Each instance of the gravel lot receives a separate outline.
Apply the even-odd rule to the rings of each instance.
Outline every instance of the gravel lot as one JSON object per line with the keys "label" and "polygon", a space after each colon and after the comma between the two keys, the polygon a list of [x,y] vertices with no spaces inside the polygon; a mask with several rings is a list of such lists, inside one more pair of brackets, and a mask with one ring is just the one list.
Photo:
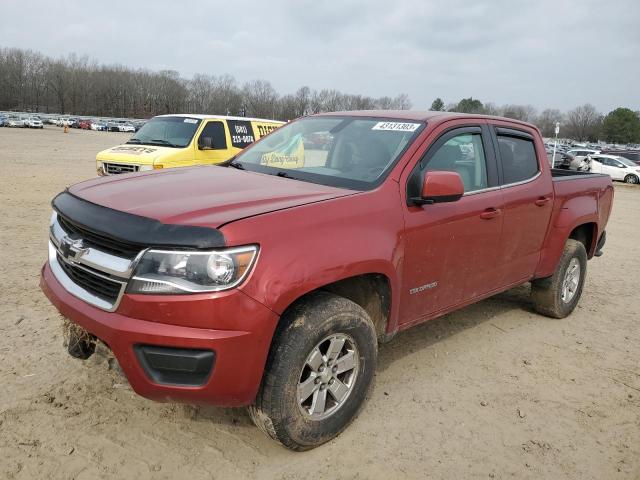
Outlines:
{"label": "gravel lot", "polygon": [[153,403],[135,395],[104,359],[94,355],[87,363],[69,357],[62,345],[61,318],[38,289],[39,269],[45,260],[50,199],[68,185],[95,175],[95,152],[125,141],[127,134],[72,130],[67,135],[54,126],[40,131],[0,128],[0,272],[5,283],[0,295],[3,314],[0,318],[0,478],[32,479],[37,478],[188,478],[192,479],[229,478],[395,478],[640,479],[640,304],[638,294],[640,275],[640,188],[618,185],[604,256],[590,262],[587,283],[580,306],[567,320],[551,320],[532,313],[528,300],[528,287],[522,287],[398,335],[391,343],[381,347],[376,385],[362,413],[345,433],[330,443],[311,452],[294,454],[267,439],[253,426],[244,410]]}

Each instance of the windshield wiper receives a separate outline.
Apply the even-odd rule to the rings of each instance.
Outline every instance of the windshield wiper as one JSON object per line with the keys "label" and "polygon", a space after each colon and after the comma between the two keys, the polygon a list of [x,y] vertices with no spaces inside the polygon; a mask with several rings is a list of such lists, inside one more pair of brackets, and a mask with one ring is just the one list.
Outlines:
{"label": "windshield wiper", "polygon": [[136,143],[142,143],[142,141],[140,139],[136,138],[131,138],[126,142],[127,144]]}
{"label": "windshield wiper", "polygon": [[240,163],[235,161],[231,161],[226,165],[240,170],[245,170],[245,167]]}
{"label": "windshield wiper", "polygon": [[286,172],[282,171],[280,171],[276,173],[276,176],[283,178],[291,179],[296,180],[303,180],[292,176]]}
{"label": "windshield wiper", "polygon": [[165,145],[171,147],[180,147],[179,145],[175,144],[163,139],[153,139],[146,143],[152,144],[156,144]]}

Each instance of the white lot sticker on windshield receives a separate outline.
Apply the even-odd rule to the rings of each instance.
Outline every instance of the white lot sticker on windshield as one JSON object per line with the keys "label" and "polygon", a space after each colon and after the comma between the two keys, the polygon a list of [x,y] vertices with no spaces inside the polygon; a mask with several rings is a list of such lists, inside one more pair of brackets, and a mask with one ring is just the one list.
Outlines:
{"label": "white lot sticker on windshield", "polygon": [[198,122],[198,120],[197,119],[185,118],[184,121],[184,123],[189,123],[194,124]]}
{"label": "white lot sticker on windshield", "polygon": [[419,123],[413,123],[391,122],[379,122],[374,126],[373,125],[372,130],[402,131],[406,131],[411,132],[415,131],[420,125]]}

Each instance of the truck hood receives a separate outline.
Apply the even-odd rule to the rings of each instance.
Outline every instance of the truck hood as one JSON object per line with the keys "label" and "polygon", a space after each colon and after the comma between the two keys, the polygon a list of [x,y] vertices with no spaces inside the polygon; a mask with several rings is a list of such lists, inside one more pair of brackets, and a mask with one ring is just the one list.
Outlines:
{"label": "truck hood", "polygon": [[331,199],[358,193],[352,190],[337,188],[230,168],[211,166],[201,166],[104,177],[83,182],[70,187],[69,192],[75,196],[93,203],[124,212],[158,220],[162,223],[201,226],[216,228],[235,220],[315,202]]}
{"label": "truck hood", "polygon": [[151,165],[156,160],[166,155],[170,155],[182,149],[152,145],[124,144],[101,151],[97,155],[95,160],[99,161],[114,162],[131,163],[143,165]]}

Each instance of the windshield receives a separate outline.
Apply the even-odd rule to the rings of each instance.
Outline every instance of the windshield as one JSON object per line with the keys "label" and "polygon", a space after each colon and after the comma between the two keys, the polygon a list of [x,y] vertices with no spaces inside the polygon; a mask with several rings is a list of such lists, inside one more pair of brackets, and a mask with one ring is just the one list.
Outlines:
{"label": "windshield", "polygon": [[617,156],[619,157],[616,157],[617,160],[627,166],[634,167],[638,166],[632,161],[623,157]]}
{"label": "windshield", "polygon": [[254,171],[333,186],[361,190],[367,190],[379,185],[400,156],[425,124],[421,122],[361,117],[327,117],[304,118],[279,128],[238,155],[232,165]]}
{"label": "windshield", "polygon": [[160,145],[178,148],[186,147],[191,141],[200,123],[199,119],[183,117],[155,117],[149,121],[136,133],[132,137],[127,143],[134,144]]}

